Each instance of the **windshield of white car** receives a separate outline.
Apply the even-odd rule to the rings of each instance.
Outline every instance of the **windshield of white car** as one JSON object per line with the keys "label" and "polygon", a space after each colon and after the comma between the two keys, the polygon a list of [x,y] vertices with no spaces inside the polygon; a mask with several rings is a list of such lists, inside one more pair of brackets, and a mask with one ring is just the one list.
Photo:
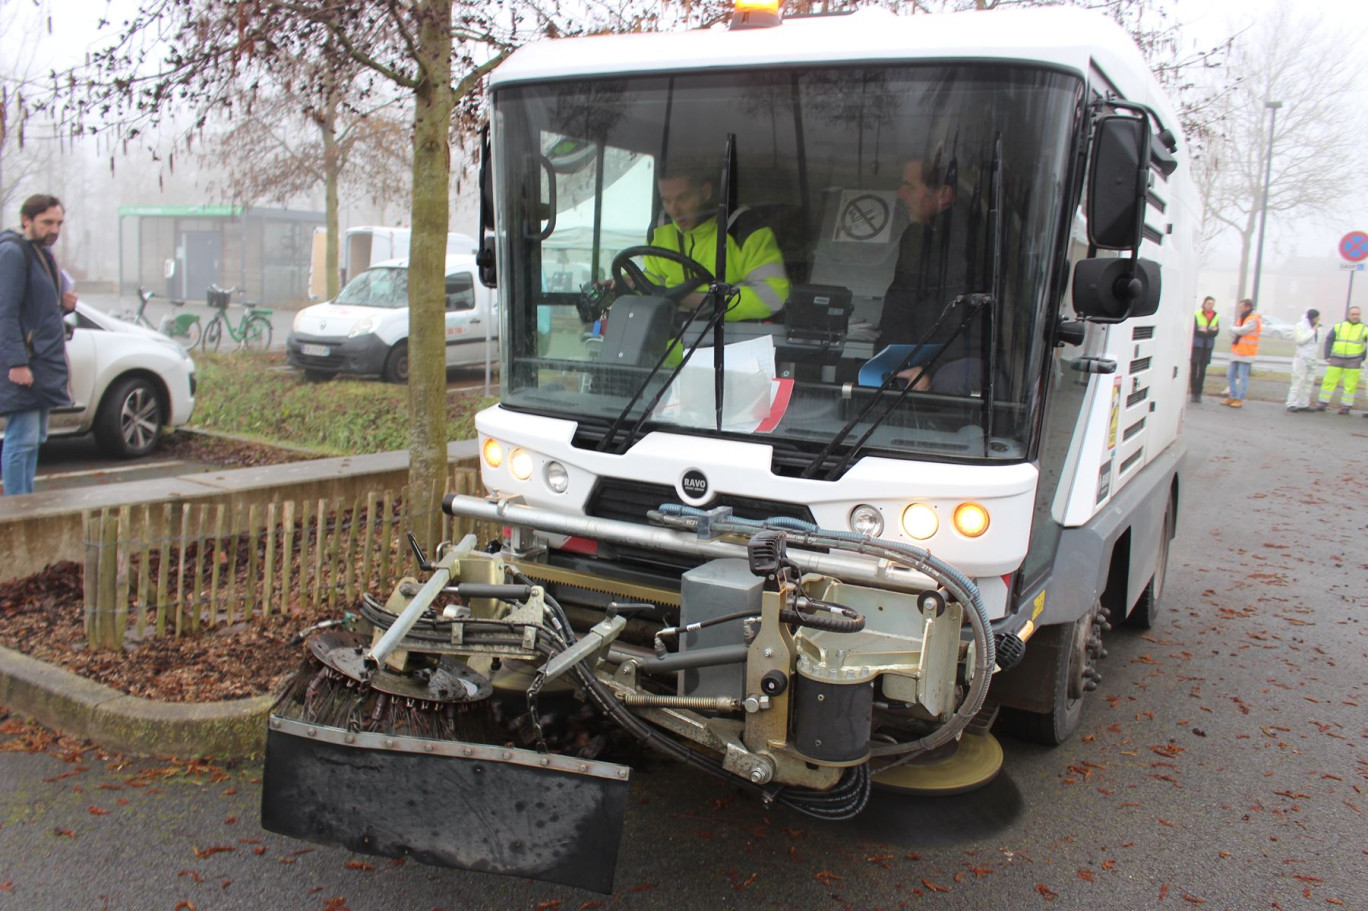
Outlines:
{"label": "windshield of white car", "polygon": [[[709,338],[676,378],[666,368],[647,379],[679,327],[634,284],[603,295],[617,252],[649,242],[711,266],[728,136],[736,137],[726,281],[744,288],[740,308],[782,296],[783,307],[766,320],[748,316],[726,321],[721,435],[769,443],[804,466],[839,434],[868,454],[948,460],[1023,459],[1030,452],[1048,348],[1043,341],[1064,288],[1069,206],[1076,205],[1084,89],[1079,78],[1034,66],[979,63],[818,67],[640,76],[507,86],[496,91],[495,171],[501,180],[501,271],[509,337],[502,399],[506,407],[575,420],[580,443],[593,446],[624,411],[646,431],[718,436],[717,372]],[[660,257],[641,257],[644,272],[673,284],[678,267]],[[695,218],[679,208],[679,176],[701,201]],[[959,311],[972,298],[992,305],[964,321]],[[877,392],[892,375],[905,396]]]}
{"label": "windshield of white car", "polygon": [[407,269],[398,267],[375,267],[367,270],[358,275],[347,284],[333,302],[333,304],[395,309],[408,307]]}

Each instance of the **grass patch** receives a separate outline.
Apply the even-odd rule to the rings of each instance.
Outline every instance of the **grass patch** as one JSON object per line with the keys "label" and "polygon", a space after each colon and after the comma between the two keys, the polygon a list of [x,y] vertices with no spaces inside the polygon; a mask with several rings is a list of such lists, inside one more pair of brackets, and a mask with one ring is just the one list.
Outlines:
{"label": "grass patch", "polygon": [[[237,352],[221,354],[196,353],[198,383],[195,408],[190,427],[246,437],[266,443],[308,449],[323,455],[363,454],[408,449],[408,399],[406,387],[369,380],[339,379],[324,383],[312,383],[286,364],[283,352]],[[477,393],[461,392],[448,396],[448,440],[474,438],[474,414],[498,400]]]}

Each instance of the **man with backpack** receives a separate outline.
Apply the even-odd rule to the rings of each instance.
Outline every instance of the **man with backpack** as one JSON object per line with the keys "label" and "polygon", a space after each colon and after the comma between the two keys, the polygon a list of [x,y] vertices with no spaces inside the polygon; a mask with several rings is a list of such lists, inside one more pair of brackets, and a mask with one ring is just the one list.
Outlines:
{"label": "man with backpack", "polygon": [[6,496],[33,492],[39,446],[46,439],[50,409],[70,404],[63,314],[76,308],[76,293],[63,287],[63,277],[50,250],[59,237],[64,218],[63,206],[55,196],[40,194],[29,197],[21,206],[21,230],[0,232],[0,415],[5,419],[3,451],[0,455],[0,475]]}

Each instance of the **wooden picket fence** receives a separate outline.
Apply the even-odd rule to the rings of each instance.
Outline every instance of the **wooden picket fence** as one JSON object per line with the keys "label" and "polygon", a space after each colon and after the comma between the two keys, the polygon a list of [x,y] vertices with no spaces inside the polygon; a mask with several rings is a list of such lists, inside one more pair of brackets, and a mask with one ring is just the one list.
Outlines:
{"label": "wooden picket fence", "polygon": [[[192,503],[127,506],[85,514],[84,600],[87,637],[91,648],[118,649],[126,637],[180,636],[291,612],[305,606],[350,609],[366,591],[383,601],[400,577],[417,569],[405,536],[410,527],[405,488],[373,492],[354,501],[270,499],[263,502],[207,505]],[[444,516],[443,537],[456,542],[472,531],[483,541],[499,534],[497,526]],[[448,492],[484,493],[477,470],[457,467],[450,476]]]}

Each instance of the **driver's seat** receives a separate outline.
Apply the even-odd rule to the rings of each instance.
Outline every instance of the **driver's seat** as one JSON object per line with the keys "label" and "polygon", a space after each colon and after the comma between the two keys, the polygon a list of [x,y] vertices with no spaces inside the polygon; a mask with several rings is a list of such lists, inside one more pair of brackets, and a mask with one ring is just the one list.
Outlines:
{"label": "driver's seat", "polygon": [[601,364],[614,365],[654,367],[674,335],[675,304],[664,297],[641,295],[625,295],[618,298],[609,309],[602,336],[603,340],[598,359]]}

